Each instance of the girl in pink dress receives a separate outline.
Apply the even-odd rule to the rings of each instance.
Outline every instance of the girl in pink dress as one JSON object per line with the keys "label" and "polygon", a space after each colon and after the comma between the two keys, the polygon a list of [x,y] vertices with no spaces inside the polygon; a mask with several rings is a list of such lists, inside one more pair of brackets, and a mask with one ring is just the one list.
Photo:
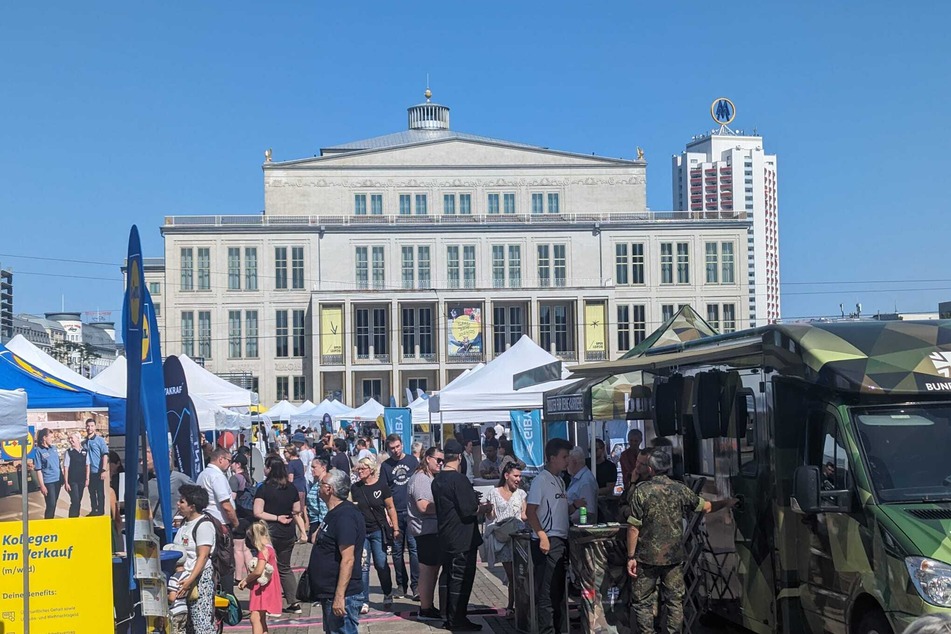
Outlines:
{"label": "girl in pink dress", "polygon": [[[267,525],[262,521],[257,521],[247,530],[248,537],[257,552],[257,564],[239,584],[240,589],[250,588],[249,611],[253,634],[263,634],[268,632],[267,613],[280,614],[282,607],[282,589],[277,569],[276,553],[272,545]],[[270,574],[265,576],[265,571],[269,564]],[[262,574],[266,578],[265,583],[261,584]]]}

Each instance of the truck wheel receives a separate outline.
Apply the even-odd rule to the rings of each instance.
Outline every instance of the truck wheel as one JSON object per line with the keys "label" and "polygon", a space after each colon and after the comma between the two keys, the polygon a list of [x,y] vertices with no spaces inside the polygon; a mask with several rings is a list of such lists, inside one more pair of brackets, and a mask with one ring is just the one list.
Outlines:
{"label": "truck wheel", "polygon": [[865,613],[859,621],[854,634],[893,634],[893,631],[884,613],[877,609]]}

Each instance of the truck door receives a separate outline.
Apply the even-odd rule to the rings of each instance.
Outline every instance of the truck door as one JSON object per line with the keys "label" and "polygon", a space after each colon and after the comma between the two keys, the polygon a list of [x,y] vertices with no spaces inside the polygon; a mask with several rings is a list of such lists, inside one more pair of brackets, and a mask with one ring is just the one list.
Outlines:
{"label": "truck door", "polygon": [[809,410],[805,454],[807,464],[819,467],[821,484],[820,503],[831,510],[801,517],[800,555],[801,603],[806,617],[815,631],[845,632],[846,613],[850,586],[857,572],[855,564],[848,556],[849,549],[861,544],[858,524],[850,513],[831,511],[833,507],[841,508],[843,501],[848,502],[853,488],[852,467],[843,441],[836,410],[831,404]]}

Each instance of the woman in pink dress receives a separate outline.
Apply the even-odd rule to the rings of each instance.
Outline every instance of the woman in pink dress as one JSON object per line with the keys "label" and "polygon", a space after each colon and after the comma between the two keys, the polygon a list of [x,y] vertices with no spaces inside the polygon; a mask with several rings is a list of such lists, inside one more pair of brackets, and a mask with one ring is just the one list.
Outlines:
{"label": "woman in pink dress", "polygon": [[263,521],[257,521],[248,530],[248,537],[257,552],[257,564],[239,584],[240,589],[250,588],[249,611],[253,634],[262,634],[268,632],[267,613],[280,614],[282,607],[282,590],[279,575],[275,574],[277,570],[276,552],[272,546],[268,527]]}

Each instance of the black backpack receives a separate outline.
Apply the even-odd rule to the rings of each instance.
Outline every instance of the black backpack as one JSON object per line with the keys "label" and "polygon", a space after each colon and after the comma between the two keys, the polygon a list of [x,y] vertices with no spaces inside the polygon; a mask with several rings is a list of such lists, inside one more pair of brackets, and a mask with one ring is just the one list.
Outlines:
{"label": "black backpack", "polygon": [[193,541],[200,523],[207,521],[211,523],[215,530],[216,540],[215,547],[210,557],[216,581],[220,581],[228,575],[233,575],[235,564],[233,546],[233,537],[220,521],[205,512],[202,517],[197,521],[193,529]]}

